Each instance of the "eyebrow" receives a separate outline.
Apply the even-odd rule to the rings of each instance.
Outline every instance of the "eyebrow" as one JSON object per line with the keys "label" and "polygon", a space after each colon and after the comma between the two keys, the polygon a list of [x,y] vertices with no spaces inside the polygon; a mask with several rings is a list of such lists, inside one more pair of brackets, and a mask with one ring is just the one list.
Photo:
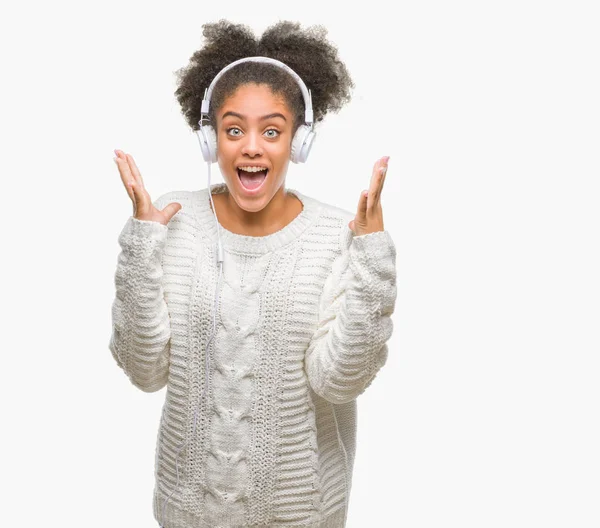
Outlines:
{"label": "eyebrow", "polygon": [[[279,113],[271,113],[260,118],[261,121],[276,117],[280,117],[281,118],[285,121],[287,121],[286,117],[283,114]],[[228,111],[223,114],[222,119],[223,119],[228,116],[232,116],[240,118],[242,120],[246,120],[245,116],[241,114],[232,111]]]}

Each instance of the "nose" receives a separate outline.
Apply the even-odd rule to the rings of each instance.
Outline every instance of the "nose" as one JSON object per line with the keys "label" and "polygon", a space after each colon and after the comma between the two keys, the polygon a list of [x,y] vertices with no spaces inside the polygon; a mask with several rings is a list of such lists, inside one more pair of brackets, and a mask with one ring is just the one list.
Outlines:
{"label": "nose", "polygon": [[263,150],[260,141],[260,135],[254,132],[250,132],[246,135],[244,143],[242,146],[242,154],[246,154],[252,157],[258,156],[263,154]]}

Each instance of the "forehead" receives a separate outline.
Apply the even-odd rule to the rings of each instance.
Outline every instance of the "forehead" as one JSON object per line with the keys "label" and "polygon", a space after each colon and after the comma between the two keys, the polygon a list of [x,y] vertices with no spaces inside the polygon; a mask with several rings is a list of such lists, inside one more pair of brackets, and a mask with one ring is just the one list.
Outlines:
{"label": "forehead", "polygon": [[278,112],[291,117],[291,112],[283,95],[274,93],[269,85],[263,84],[248,83],[238,87],[235,92],[225,99],[218,112],[219,118],[225,113],[231,111],[247,116],[248,119],[259,118],[268,114]]}

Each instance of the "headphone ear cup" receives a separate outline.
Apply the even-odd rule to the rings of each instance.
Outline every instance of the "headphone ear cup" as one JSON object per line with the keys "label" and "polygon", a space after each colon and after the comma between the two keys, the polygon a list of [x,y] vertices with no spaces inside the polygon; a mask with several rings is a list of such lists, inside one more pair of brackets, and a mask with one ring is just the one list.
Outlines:
{"label": "headphone ear cup", "polygon": [[309,125],[304,124],[299,127],[296,132],[292,141],[290,158],[293,163],[305,163],[315,138],[316,134]]}
{"label": "headphone ear cup", "polygon": [[205,161],[212,163],[217,162],[217,143],[216,134],[212,126],[208,125],[201,126],[197,132],[202,154]]}

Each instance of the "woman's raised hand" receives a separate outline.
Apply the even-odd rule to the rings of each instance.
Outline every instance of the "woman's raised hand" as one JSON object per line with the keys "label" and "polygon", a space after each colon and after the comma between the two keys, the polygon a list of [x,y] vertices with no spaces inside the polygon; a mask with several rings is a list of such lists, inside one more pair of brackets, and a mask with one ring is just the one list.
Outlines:
{"label": "woman's raised hand", "polygon": [[174,202],[167,204],[162,211],[158,210],[153,204],[149,194],[146,190],[140,173],[131,155],[127,154],[120,150],[115,149],[116,158],[114,158],[119,170],[122,181],[133,204],[133,214],[135,218],[139,220],[154,221],[167,225],[171,219],[182,207],[180,203]]}
{"label": "woman's raised hand", "polygon": [[358,236],[384,230],[382,209],[381,202],[381,194],[388,166],[389,156],[385,156],[377,161],[374,165],[369,190],[361,192],[356,214],[355,218],[349,222],[348,227]]}

